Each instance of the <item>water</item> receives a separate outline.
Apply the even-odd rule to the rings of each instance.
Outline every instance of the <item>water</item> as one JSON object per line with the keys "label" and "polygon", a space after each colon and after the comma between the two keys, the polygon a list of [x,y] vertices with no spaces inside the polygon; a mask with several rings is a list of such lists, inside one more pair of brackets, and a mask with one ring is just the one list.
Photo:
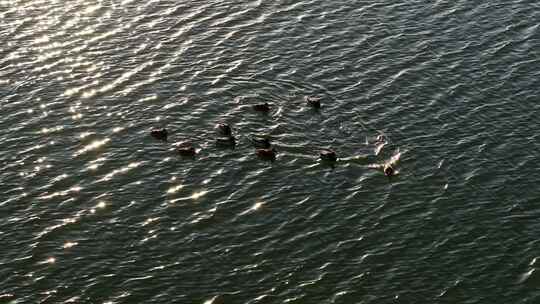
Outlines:
{"label": "water", "polygon": [[[60,1],[17,0],[0,2],[0,162],[0,241],[0,303],[539,303],[540,299],[538,172],[540,5],[534,1],[374,1],[128,1]],[[279,153],[274,164],[257,158],[247,136],[252,133],[269,133]],[[219,122],[231,123],[240,142],[234,150],[214,146],[215,124]],[[174,144],[190,140],[201,153],[194,159],[180,158],[174,151]],[[319,149],[334,148],[341,158],[333,168],[316,160]],[[156,141],[147,134],[152,127],[168,127],[170,143]],[[324,107],[319,113],[304,106],[304,96],[321,96]],[[398,175],[389,181],[379,167],[390,160],[397,161]],[[253,112],[251,105],[267,101],[273,106],[268,116]],[[387,140],[384,146],[375,143],[380,134]]]}

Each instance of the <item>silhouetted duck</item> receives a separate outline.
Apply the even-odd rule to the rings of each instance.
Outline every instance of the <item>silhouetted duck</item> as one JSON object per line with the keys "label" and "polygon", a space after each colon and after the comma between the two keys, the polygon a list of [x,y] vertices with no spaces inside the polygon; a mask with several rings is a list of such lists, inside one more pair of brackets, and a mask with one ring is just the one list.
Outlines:
{"label": "silhouetted duck", "polygon": [[389,178],[395,175],[396,174],[395,170],[392,165],[388,164],[385,164],[383,168],[383,171],[385,175]]}
{"label": "silhouetted duck", "polygon": [[228,124],[220,123],[216,126],[216,128],[221,135],[226,136],[230,136],[232,135],[232,131],[231,127]]}
{"label": "silhouetted duck", "polygon": [[256,149],[256,155],[262,159],[268,160],[272,161],[272,162],[276,160],[276,156],[277,152],[275,148],[270,148],[272,149]]}
{"label": "silhouetted duck", "polygon": [[167,129],[164,128],[160,129],[155,128],[150,131],[150,135],[155,138],[159,140],[167,141],[168,132]]}
{"label": "silhouetted duck", "polygon": [[270,148],[271,145],[270,140],[268,137],[264,136],[256,136],[254,135],[249,138],[252,143],[255,147],[267,149]]}
{"label": "silhouetted duck", "polygon": [[265,104],[259,104],[253,105],[253,109],[258,112],[268,113],[270,109],[270,107],[268,103],[263,103]]}
{"label": "silhouetted duck", "polygon": [[225,147],[234,148],[236,144],[236,138],[233,136],[230,136],[226,137],[221,137],[216,139],[216,143],[218,146]]}
{"label": "silhouetted duck", "polygon": [[315,109],[320,109],[321,107],[320,98],[311,96],[307,96],[306,95],[305,100],[309,106],[313,107]]}
{"label": "silhouetted duck", "polygon": [[321,160],[334,162],[337,161],[337,156],[335,151],[328,149],[324,149],[326,150],[321,150],[320,154],[320,158]]}
{"label": "silhouetted duck", "polygon": [[196,151],[194,147],[190,145],[188,146],[178,147],[177,150],[178,154],[182,156],[188,157],[192,157],[196,155]]}

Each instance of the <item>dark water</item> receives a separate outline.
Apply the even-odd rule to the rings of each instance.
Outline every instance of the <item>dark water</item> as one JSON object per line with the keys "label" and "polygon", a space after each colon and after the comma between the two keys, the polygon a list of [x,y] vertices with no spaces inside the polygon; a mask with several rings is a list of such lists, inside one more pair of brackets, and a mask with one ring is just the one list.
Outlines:
{"label": "dark water", "polygon": [[[0,2],[0,221],[0,303],[536,303],[540,303],[540,242],[539,147],[540,5],[537,1],[320,1],[165,1],[93,1],[14,0]],[[247,138],[250,133],[269,133],[279,153],[274,164],[257,158]],[[240,141],[234,150],[214,146],[217,122],[229,122]],[[176,155],[174,143],[191,141],[200,152],[194,160]],[[316,160],[320,148],[334,148],[341,157],[334,168]],[[170,143],[158,142],[147,134],[152,127],[168,127]],[[324,106],[319,113],[305,106],[304,96],[320,96]],[[390,160],[400,173],[389,182],[379,167]],[[253,112],[251,105],[267,101],[273,106],[268,116]],[[375,141],[380,134],[386,139],[384,145]]]}

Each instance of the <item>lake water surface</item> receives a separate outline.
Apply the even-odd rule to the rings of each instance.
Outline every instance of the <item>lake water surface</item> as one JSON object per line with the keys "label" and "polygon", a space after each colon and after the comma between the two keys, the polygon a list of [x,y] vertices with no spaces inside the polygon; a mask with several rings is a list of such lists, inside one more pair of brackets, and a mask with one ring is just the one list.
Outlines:
{"label": "lake water surface", "polygon": [[[0,303],[505,303],[540,303],[540,196],[538,190],[540,87],[540,4],[536,1],[435,1],[211,0],[181,1],[13,0],[0,3]],[[253,133],[269,134],[279,154],[273,163],[258,159],[248,138]],[[215,124],[230,123],[239,142],[234,150],[215,146]],[[193,159],[178,156],[174,144],[190,142],[201,152]],[[340,158],[334,167],[320,162],[317,155],[322,148],[333,148]],[[167,144],[148,136],[152,127],[165,127],[170,131]],[[393,161],[399,174],[390,180],[382,174],[381,165]],[[323,106],[319,112],[306,106],[304,96],[320,96]],[[267,116],[253,111],[252,105],[265,101],[272,106]]]}

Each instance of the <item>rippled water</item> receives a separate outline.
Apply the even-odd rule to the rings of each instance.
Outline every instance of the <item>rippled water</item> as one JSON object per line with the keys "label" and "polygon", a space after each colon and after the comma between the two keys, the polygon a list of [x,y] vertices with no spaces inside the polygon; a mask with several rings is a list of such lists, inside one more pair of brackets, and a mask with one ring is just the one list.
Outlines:
{"label": "rippled water", "polygon": [[[319,1],[229,1],[225,0],[185,1],[0,0],[0,162],[0,240],[0,303],[540,303],[538,160],[539,144],[540,6],[537,1]],[[269,133],[279,154],[273,164],[257,158],[247,138],[252,133]],[[231,123],[240,142],[234,150],[216,147],[214,126],[219,122]],[[191,141],[201,153],[193,160],[176,155],[174,144]],[[333,168],[316,160],[319,149],[334,148],[341,158]],[[380,171],[380,164],[397,159],[399,174],[390,181]],[[154,140],[148,133],[152,127],[168,127],[169,143]],[[304,96],[321,96],[324,107],[318,112],[305,107]],[[251,105],[267,101],[273,106],[268,116],[253,112]],[[376,141],[380,134],[387,140],[384,146]]]}

